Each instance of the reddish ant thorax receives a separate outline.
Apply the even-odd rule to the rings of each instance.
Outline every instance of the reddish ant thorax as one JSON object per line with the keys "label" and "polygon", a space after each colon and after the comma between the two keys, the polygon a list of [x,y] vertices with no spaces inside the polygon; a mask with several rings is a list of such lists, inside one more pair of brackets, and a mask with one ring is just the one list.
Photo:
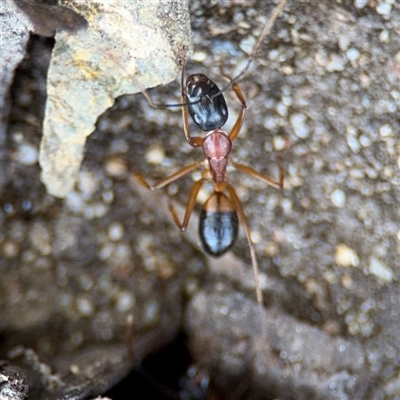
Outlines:
{"label": "reddish ant thorax", "polygon": [[228,157],[231,151],[232,143],[226,132],[218,129],[207,134],[204,139],[202,145],[203,151],[208,161],[211,174],[214,182],[217,183],[221,183],[225,181],[226,170],[228,163]]}

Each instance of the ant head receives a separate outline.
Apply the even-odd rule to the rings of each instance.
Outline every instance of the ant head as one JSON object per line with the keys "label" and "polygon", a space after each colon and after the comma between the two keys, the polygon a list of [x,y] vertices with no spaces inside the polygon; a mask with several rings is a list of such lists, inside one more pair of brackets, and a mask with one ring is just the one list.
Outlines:
{"label": "ant head", "polygon": [[224,97],[222,93],[218,94],[220,91],[219,87],[204,74],[195,74],[190,76],[189,76],[186,82],[186,89],[187,105],[189,113],[196,125],[203,131],[211,131],[221,128],[226,122],[228,118],[228,109]]}

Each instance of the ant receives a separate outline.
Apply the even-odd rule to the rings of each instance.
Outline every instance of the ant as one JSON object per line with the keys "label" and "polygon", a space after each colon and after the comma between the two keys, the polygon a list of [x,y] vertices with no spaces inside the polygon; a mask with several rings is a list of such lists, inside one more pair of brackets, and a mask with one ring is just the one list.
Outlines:
{"label": "ant", "polygon": [[[257,51],[263,40],[272,27],[275,20],[287,1],[281,0],[264,27],[242,72],[232,80],[221,70],[221,75],[230,82],[222,90],[205,75],[200,73],[189,76],[184,85],[185,67],[184,47],[180,47],[182,70],[180,82],[181,92],[181,104],[157,105],[153,104],[146,92],[142,93],[152,107],[159,108],[174,106],[181,106],[185,138],[192,147],[202,147],[205,159],[188,165],[154,185],[150,185],[142,176],[136,174],[136,178],[146,187],[150,190],[160,189],[166,186],[199,168],[203,167],[204,171],[201,179],[195,182],[190,192],[183,221],[181,222],[172,204],[169,202],[169,209],[175,223],[183,232],[186,230],[200,190],[206,180],[212,179],[214,187],[213,192],[203,206],[200,216],[199,233],[202,244],[206,252],[211,255],[217,257],[221,256],[232,247],[238,235],[239,221],[242,225],[249,245],[256,290],[256,298],[262,315],[263,298],[259,280],[259,272],[255,250],[247,220],[244,213],[242,205],[232,185],[226,180],[226,176],[228,163],[236,169],[278,189],[283,188],[283,172],[281,168],[279,182],[263,175],[248,166],[237,163],[229,159],[233,141],[237,138],[241,130],[247,106],[245,99],[237,83],[246,73],[256,55]],[[241,109],[234,125],[229,134],[221,129],[228,119],[228,109],[223,94],[231,86],[241,105]],[[189,114],[200,130],[207,132],[205,136],[191,136],[189,130]],[[263,335],[265,331],[263,326]]]}

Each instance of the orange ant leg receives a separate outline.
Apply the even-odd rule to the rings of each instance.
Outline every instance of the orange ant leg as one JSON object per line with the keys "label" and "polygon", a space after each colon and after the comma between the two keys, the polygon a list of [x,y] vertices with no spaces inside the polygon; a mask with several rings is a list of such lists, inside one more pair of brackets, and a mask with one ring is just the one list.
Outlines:
{"label": "orange ant leg", "polygon": [[128,314],[126,318],[126,335],[125,339],[129,357],[133,364],[136,360],[134,352],[132,342],[133,344],[133,336],[134,318],[132,314]]}
{"label": "orange ant leg", "polygon": [[241,109],[239,113],[238,117],[229,135],[231,141],[234,141],[237,137],[242,127],[247,107],[245,99],[237,83],[233,84],[232,88],[240,102],[241,102]]}
{"label": "orange ant leg", "polygon": [[196,200],[199,192],[205,180],[204,178],[203,178],[196,182],[195,182],[190,192],[187,204],[183,221],[181,223],[177,214],[171,202],[169,202],[169,209],[175,223],[182,232],[185,232],[187,228],[191,215],[195,206]]}
{"label": "orange ant leg", "polygon": [[151,185],[139,174],[134,174],[134,175],[139,182],[148,189],[153,191],[162,188],[184,176],[198,168],[203,164],[203,161],[199,161],[194,163],[193,163],[183,168],[171,175],[165,178],[156,184],[155,185]]}
{"label": "orange ant leg", "polygon": [[[241,109],[238,116],[236,121],[229,135],[231,141],[234,141],[237,137],[242,127],[247,107],[246,101],[243,94],[240,89],[238,85],[235,83],[233,83],[232,88],[241,104]],[[232,78],[224,72],[222,64],[220,66],[220,72],[223,77],[228,81],[232,81]]]}
{"label": "orange ant leg", "polygon": [[249,246],[254,278],[255,285],[256,291],[256,297],[259,308],[261,321],[262,335],[264,338],[266,335],[266,328],[264,323],[263,306],[263,296],[262,291],[260,286],[259,275],[259,271],[254,244],[252,240],[249,226],[247,220],[245,216],[241,202],[232,186],[229,183],[225,182],[225,186],[235,207],[237,213],[240,221],[243,227]]}
{"label": "orange ant leg", "polygon": [[[205,178],[203,178],[198,181],[194,183],[190,193],[183,221],[181,223],[173,206],[171,202],[169,204],[169,209],[175,223],[182,232],[186,231],[187,226],[189,222],[191,214],[192,214],[199,191],[205,180]],[[203,161],[199,161],[189,165],[185,167],[154,185],[150,185],[140,174],[135,174],[136,179],[145,187],[150,190],[156,190],[162,188],[184,176],[198,168],[203,165]]]}
{"label": "orange ant leg", "polygon": [[245,165],[240,164],[233,161],[230,161],[234,167],[235,168],[240,171],[249,175],[265,183],[278,189],[279,189],[283,188],[284,174],[284,172],[282,168],[280,168],[280,177],[279,182],[276,181],[268,177],[261,174],[250,167]]}

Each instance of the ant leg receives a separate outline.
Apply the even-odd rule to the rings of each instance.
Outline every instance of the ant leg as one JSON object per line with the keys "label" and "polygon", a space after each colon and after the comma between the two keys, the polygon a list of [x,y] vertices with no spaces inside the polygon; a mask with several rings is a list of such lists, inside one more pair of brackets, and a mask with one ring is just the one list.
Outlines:
{"label": "ant leg", "polygon": [[185,85],[185,63],[184,50],[182,45],[180,48],[181,61],[182,67],[180,84],[181,90],[181,95],[182,113],[183,125],[185,137],[188,143],[193,147],[200,147],[203,142],[203,138],[198,136],[192,137],[190,136],[188,110],[186,105],[187,101]]}
{"label": "ant leg", "polygon": [[144,91],[141,91],[142,95],[144,96],[150,107],[154,108],[155,109],[161,109],[165,108],[153,103],[152,99],[151,99],[146,90],[142,90]]}
{"label": "ant leg", "polygon": [[[238,117],[229,135],[231,141],[234,141],[237,137],[242,127],[247,107],[245,99],[239,87],[236,83],[234,83],[232,88],[236,95],[236,96],[241,103],[241,109],[239,113]],[[225,76],[221,68],[221,73],[225,78],[230,79],[226,74]]]}
{"label": "ant leg", "polygon": [[156,184],[155,185],[151,185],[139,174],[135,173],[134,175],[139,182],[148,189],[153,191],[162,188],[184,176],[198,168],[203,164],[203,161],[199,161],[194,163],[193,163],[183,168],[171,175],[165,178]]}
{"label": "ant leg", "polygon": [[233,161],[231,161],[232,164],[236,169],[249,175],[264,182],[265,183],[278,189],[282,189],[283,187],[284,176],[284,172],[283,168],[280,168],[280,173],[279,182],[276,181],[268,177],[261,174],[250,167],[245,165],[240,164]]}
{"label": "ant leg", "polygon": [[[241,104],[241,109],[239,113],[238,117],[229,135],[231,141],[235,140],[239,133],[243,124],[244,119],[247,107],[247,105],[244,96],[239,87],[236,83],[233,83],[232,88]],[[228,81],[233,81],[231,80],[233,79],[224,72],[222,64],[220,66],[220,72],[223,77]]]}
{"label": "ant leg", "polygon": [[[183,104],[154,104],[151,98],[148,94],[146,90],[142,90],[141,92],[143,96],[146,100],[150,107],[156,109],[165,109],[169,107],[179,107],[185,105]],[[185,63],[184,50],[184,46],[180,44],[179,49],[179,63],[182,67],[182,77],[184,77],[184,69]]]}
{"label": "ant leg", "polygon": [[249,246],[252,264],[255,285],[256,291],[256,297],[259,308],[261,321],[262,335],[264,338],[266,335],[266,328],[264,323],[263,306],[263,296],[260,285],[259,276],[259,271],[254,244],[252,240],[249,226],[246,218],[244,213],[242,205],[233,187],[229,183],[225,182],[225,186],[235,207],[237,213],[240,221],[242,223]]}
{"label": "ant leg", "polygon": [[134,362],[135,364],[135,356],[132,343],[133,343],[133,336],[134,318],[132,314],[128,314],[126,318],[126,344],[128,352],[129,357],[133,364]]}
{"label": "ant leg", "polygon": [[190,192],[183,221],[181,223],[177,214],[171,202],[169,204],[169,209],[175,223],[182,232],[186,231],[187,226],[189,222],[191,214],[192,214],[198,194],[206,178],[203,178],[196,182],[195,182]]}
{"label": "ant leg", "polygon": [[183,125],[185,137],[188,143],[193,147],[201,147],[203,142],[203,138],[199,136],[190,137],[189,121],[187,105],[187,101],[185,85],[185,59],[184,46],[180,44],[179,48],[180,58],[180,63],[182,68],[181,75],[180,83],[181,93],[181,104],[155,104],[145,90],[141,91],[142,95],[143,95],[151,108],[158,109],[165,109],[169,107],[178,107],[178,106],[182,108],[182,113]]}

